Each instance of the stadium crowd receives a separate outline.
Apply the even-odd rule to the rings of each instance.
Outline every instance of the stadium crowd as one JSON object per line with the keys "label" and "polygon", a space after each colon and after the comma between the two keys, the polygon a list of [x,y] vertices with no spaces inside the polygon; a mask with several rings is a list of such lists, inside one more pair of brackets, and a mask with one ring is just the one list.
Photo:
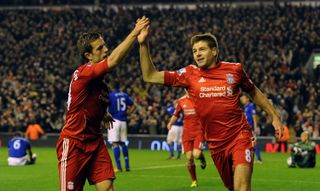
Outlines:
{"label": "stadium crowd", "polygon": [[[192,56],[189,39],[194,34],[208,32],[215,34],[218,38],[221,57],[226,61],[243,63],[248,74],[257,86],[265,92],[278,109],[282,119],[290,129],[294,131],[298,137],[303,130],[309,130],[313,137],[319,137],[320,125],[320,76],[319,67],[313,78],[305,66],[313,49],[320,48],[320,27],[317,18],[320,13],[319,7],[287,5],[283,6],[254,6],[242,7],[220,6],[200,6],[193,10],[187,9],[160,9],[156,7],[145,9],[140,8],[124,9],[120,6],[118,10],[105,7],[92,11],[85,9],[72,9],[68,8],[47,10],[0,10],[0,132],[12,132],[16,130],[25,130],[30,121],[35,121],[41,125],[46,132],[59,132],[64,120],[64,116],[71,72],[80,64],[80,60],[73,60],[76,56],[76,39],[82,32],[93,31],[101,32],[105,36],[109,49],[116,45],[126,34],[131,29],[130,23],[141,15],[147,15],[151,20],[152,55],[156,66],[160,69],[177,69],[192,64]],[[170,117],[165,111],[165,107],[183,94],[183,90],[179,88],[173,89],[144,83],[140,76],[138,45],[135,46],[130,54],[125,60],[122,66],[112,71],[108,78],[120,81],[125,90],[133,99],[137,108],[134,113],[129,116],[129,133],[160,134],[167,133],[166,124]],[[263,136],[274,134],[273,129],[265,113],[258,110],[259,122]]]}

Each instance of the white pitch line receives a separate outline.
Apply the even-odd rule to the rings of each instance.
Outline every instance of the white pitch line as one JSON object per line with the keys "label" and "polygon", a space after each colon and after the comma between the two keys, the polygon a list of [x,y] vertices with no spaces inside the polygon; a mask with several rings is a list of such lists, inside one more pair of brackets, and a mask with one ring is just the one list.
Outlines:
{"label": "white pitch line", "polygon": [[[320,184],[320,181],[312,181],[294,180],[286,180],[270,179],[266,180],[266,179],[253,178],[252,181],[255,182],[255,181],[262,182],[278,182],[285,183],[283,182],[290,183],[298,183],[315,184]],[[145,170],[170,168],[180,167],[184,167],[186,165],[184,164],[176,164],[174,165],[168,165],[156,166],[152,166],[140,168],[136,168],[132,169],[132,171],[136,171]],[[146,177],[159,178],[185,178],[189,176],[169,176],[159,175],[161,176],[153,175],[139,175],[135,174],[134,176]],[[220,177],[201,177],[200,175],[201,179],[220,179]]]}
{"label": "white pitch line", "polygon": [[137,168],[131,169],[135,171],[138,170],[142,170],[155,169],[170,168],[178,167],[187,166],[184,164],[177,164],[173,165],[169,165],[157,166],[151,166],[147,167]]}
{"label": "white pitch line", "polygon": [[[262,182],[278,182],[285,183],[283,182],[290,183],[297,183],[314,184],[320,184],[320,182],[318,181],[304,181],[298,180],[300,181],[290,180],[281,180],[271,179],[265,180],[267,179],[260,179],[254,178],[253,177],[252,182],[257,182],[255,181]],[[147,175],[137,175],[135,174],[134,176],[144,177],[157,178],[188,178],[188,176],[167,176]],[[201,177],[200,175],[199,179],[219,179],[220,181],[220,177]]]}

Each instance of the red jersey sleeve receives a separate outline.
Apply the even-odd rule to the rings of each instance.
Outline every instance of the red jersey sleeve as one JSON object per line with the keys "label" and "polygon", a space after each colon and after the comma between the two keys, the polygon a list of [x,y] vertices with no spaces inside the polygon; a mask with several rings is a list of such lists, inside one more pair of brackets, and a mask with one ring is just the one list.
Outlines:
{"label": "red jersey sleeve", "polygon": [[243,68],[243,66],[244,65],[240,64],[240,71],[241,81],[240,86],[243,91],[247,92],[251,92],[255,87],[254,83],[251,81],[246,73]]}
{"label": "red jersey sleeve", "polygon": [[182,110],[182,108],[179,103],[181,102],[178,102],[176,108],[175,107],[175,112],[172,114],[176,117],[178,117],[180,113]]}
{"label": "red jersey sleeve", "polygon": [[189,85],[188,79],[192,71],[191,66],[187,66],[187,67],[179,69],[180,70],[172,71],[164,71],[164,84],[167,86],[179,86],[188,87]]}
{"label": "red jersey sleeve", "polygon": [[79,77],[85,77],[96,78],[102,76],[106,73],[107,73],[109,69],[108,64],[108,58],[106,58],[100,62],[96,64],[86,64],[81,72]]}

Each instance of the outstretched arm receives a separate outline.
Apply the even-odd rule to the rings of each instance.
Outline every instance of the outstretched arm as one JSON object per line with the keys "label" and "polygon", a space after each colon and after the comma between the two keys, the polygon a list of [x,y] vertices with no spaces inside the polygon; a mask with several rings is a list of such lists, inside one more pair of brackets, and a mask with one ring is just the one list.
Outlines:
{"label": "outstretched arm", "polygon": [[279,117],[275,109],[271,104],[264,94],[256,87],[250,92],[249,91],[250,97],[251,97],[253,102],[260,107],[271,117],[272,123],[273,126],[276,131],[278,137],[281,138],[283,134],[284,129]]}
{"label": "outstretched arm", "polygon": [[143,16],[143,17],[138,19],[133,30],[131,32],[125,39],[125,40],[116,47],[112,52],[108,58],[108,66],[109,68],[113,68],[115,66],[120,63],[130,50],[133,45],[136,38],[139,34],[143,28],[144,28],[149,24],[149,20],[147,17]]}
{"label": "outstretched arm", "polygon": [[138,41],[140,45],[140,61],[143,78],[144,81],[147,82],[155,83],[164,84],[164,72],[162,71],[157,71],[152,61],[149,50],[149,45],[147,37],[148,37],[149,30],[149,26],[148,26],[142,30],[138,37]]}

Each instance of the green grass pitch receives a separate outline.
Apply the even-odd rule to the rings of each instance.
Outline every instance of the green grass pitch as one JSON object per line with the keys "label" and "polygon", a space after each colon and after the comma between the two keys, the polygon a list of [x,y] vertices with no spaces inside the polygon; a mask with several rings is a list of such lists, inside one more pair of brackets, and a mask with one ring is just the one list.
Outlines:
{"label": "green grass pitch", "polygon": [[[209,156],[209,151],[205,151],[208,165],[205,170],[201,170],[197,160],[197,173],[199,185],[196,189],[189,188],[191,181],[185,165],[185,157],[183,156],[181,160],[165,160],[168,156],[168,152],[162,151],[136,150],[129,150],[130,154],[131,172],[116,173],[115,187],[117,191],[187,191],[191,190],[200,191],[216,191],[225,190],[211,159]],[[262,153],[264,164],[255,164],[254,169],[252,185],[252,190],[257,191],[315,191],[320,190],[320,159],[318,154],[317,158],[317,166],[313,169],[287,169],[286,160],[289,154],[277,153]],[[57,161],[55,152],[55,148],[40,148],[34,147],[33,150],[38,155],[37,164],[32,166],[12,167],[7,167],[7,149],[4,147],[0,147],[0,191],[55,191],[59,189],[58,180]],[[94,186],[90,186],[86,184],[84,190],[89,191],[95,190]],[[109,151],[113,158],[113,153]]]}

